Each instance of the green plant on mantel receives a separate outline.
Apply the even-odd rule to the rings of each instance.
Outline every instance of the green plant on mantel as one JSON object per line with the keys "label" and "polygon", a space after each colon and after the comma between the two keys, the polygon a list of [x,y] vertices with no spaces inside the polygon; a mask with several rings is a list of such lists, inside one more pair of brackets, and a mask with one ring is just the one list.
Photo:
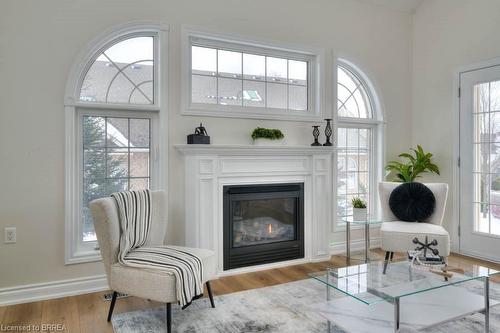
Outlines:
{"label": "green plant on mantel", "polygon": [[272,140],[277,140],[282,139],[284,138],[284,134],[278,129],[271,129],[256,127],[253,131],[251,135],[252,139],[255,140],[260,138]]}
{"label": "green plant on mantel", "polygon": [[431,173],[440,174],[439,167],[434,162],[432,158],[433,154],[425,152],[421,146],[418,144],[416,149],[411,148],[409,153],[403,153],[398,156],[404,160],[394,161],[389,161],[385,168],[388,173],[395,175],[395,181],[407,183],[415,181],[415,179],[420,177],[422,173]]}
{"label": "green plant on mantel", "polygon": [[354,197],[353,199],[352,197],[352,204],[353,208],[361,208],[359,209],[367,208],[367,206],[366,202],[362,200],[362,199],[358,197]]}

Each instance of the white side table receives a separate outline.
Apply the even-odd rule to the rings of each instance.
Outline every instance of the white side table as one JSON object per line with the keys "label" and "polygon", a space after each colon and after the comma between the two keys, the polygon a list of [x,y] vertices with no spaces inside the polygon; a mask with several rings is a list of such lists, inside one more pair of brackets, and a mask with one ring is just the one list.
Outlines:
{"label": "white side table", "polygon": [[365,220],[361,221],[354,221],[352,216],[342,219],[346,224],[346,247],[347,251],[346,252],[347,260],[349,263],[351,255],[350,251],[351,235],[351,225],[364,225],[365,233],[365,263],[370,261],[369,255],[370,243],[370,225],[377,225],[383,222],[379,219],[369,217]]}

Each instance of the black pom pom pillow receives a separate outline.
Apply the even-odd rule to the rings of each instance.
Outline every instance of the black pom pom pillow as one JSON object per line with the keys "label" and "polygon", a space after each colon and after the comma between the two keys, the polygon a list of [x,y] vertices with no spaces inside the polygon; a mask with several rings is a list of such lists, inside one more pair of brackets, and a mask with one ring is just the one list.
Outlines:
{"label": "black pom pom pillow", "polygon": [[436,202],[433,192],[427,187],[424,184],[416,182],[412,182],[410,183],[404,183],[395,188],[392,192],[389,199],[389,206],[393,213],[399,220],[409,222],[422,222],[431,216],[435,210]]}

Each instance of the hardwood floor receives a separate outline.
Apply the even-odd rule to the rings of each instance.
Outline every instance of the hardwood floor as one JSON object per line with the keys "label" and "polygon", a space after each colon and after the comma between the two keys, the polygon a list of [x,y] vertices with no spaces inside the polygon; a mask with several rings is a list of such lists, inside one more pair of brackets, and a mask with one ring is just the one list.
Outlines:
{"label": "hardwood floor", "polygon": [[[22,304],[4,307],[0,307],[0,325],[24,325],[61,324],[65,326],[63,332],[101,333],[112,332],[111,325],[107,323],[106,319],[109,303],[103,300],[104,292],[94,293],[38,302]],[[340,267],[345,266],[345,257],[339,256],[332,256],[330,261],[297,265],[257,272],[243,274],[221,278],[212,282],[213,294],[219,295],[280,284],[308,278],[309,273],[321,271],[328,267]],[[132,311],[137,309],[160,306],[160,303],[132,297],[127,297],[117,301],[114,313],[118,313]],[[461,267],[467,271],[471,270],[473,263],[500,270],[500,265],[454,254],[449,259],[450,266]],[[55,329],[50,329],[43,332],[62,332]],[[404,255],[395,255],[395,259],[403,259]],[[500,283],[500,277],[492,280]]]}

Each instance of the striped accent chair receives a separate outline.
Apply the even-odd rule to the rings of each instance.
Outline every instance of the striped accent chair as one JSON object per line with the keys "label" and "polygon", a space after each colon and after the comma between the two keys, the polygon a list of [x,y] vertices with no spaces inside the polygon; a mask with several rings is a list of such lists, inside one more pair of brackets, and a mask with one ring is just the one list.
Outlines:
{"label": "striped accent chair", "polygon": [[[111,319],[118,292],[138,297],[166,303],[166,312],[167,332],[171,332],[171,304],[177,304],[176,281],[174,275],[150,268],[147,269],[125,266],[118,262],[120,235],[120,228],[119,215],[116,202],[113,198],[108,197],[95,200],[90,203],[96,234],[109,286],[113,291],[113,297],[109,308],[108,321]],[[152,207],[152,220],[150,236],[148,242],[145,246],[159,246],[164,245],[167,223],[164,206],[165,196],[164,191],[151,191]],[[203,264],[203,283],[205,283],[212,307],[215,307],[209,281],[215,276],[216,268],[216,259],[213,251],[202,249],[172,246],[181,250],[189,252],[200,258]]]}

